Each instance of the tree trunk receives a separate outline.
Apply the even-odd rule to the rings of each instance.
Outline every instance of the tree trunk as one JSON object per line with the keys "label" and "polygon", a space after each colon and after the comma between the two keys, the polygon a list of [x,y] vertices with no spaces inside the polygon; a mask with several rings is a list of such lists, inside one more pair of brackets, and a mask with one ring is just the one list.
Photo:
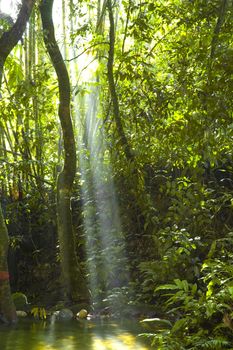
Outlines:
{"label": "tree trunk", "polygon": [[44,0],[41,4],[40,9],[43,27],[44,37],[44,41],[58,78],[59,90],[59,97],[60,103],[58,112],[63,134],[64,150],[64,163],[63,168],[58,177],[57,182],[57,215],[58,235],[60,247],[60,252],[63,281],[65,296],[68,300],[76,301],[88,298],[88,290],[80,269],[77,259],[75,247],[75,242],[72,223],[72,219],[70,203],[71,193],[76,170],[76,151],[74,135],[70,111],[70,85],[68,73],[63,59],[55,38],[52,16],[53,0]]}
{"label": "tree trunk", "polygon": [[218,42],[219,35],[221,30],[221,28],[224,22],[227,10],[228,0],[222,0],[222,1],[219,8],[219,14],[214,31],[212,40],[211,45],[211,49],[210,56],[211,60],[213,60]]}
{"label": "tree trunk", "polygon": [[7,261],[8,249],[8,235],[7,228],[5,224],[2,212],[2,209],[0,205],[0,318],[3,322],[8,323],[16,322],[17,318],[14,304],[11,297],[11,292],[9,282],[9,277]]}
{"label": "tree trunk", "polygon": [[115,42],[115,27],[113,10],[112,5],[112,0],[107,0],[107,4],[109,15],[109,21],[110,25],[109,32],[109,52],[107,66],[108,72],[108,76],[109,88],[112,100],[113,108],[113,113],[120,141],[126,157],[128,162],[134,162],[134,157],[126,136],[124,130],[121,119],[120,113],[119,104],[115,83],[113,69],[114,60]]}
{"label": "tree trunk", "polygon": [[[113,115],[118,135],[126,160],[133,165],[133,171],[131,177],[131,183],[129,186],[132,197],[134,200],[134,210],[137,212],[141,222],[141,232],[145,232],[145,235],[142,239],[145,247],[149,247],[150,250],[152,246],[157,257],[159,257],[159,241],[151,240],[151,233],[157,231],[157,225],[154,220],[153,199],[152,201],[151,194],[145,189],[145,182],[143,172],[140,172],[137,162],[130,144],[124,131],[120,110],[118,94],[116,88],[116,82],[114,76],[114,63],[115,49],[116,31],[116,27],[114,19],[113,4],[113,0],[106,0],[109,17],[109,48],[107,65],[109,89],[112,101]],[[142,252],[145,256],[148,255],[146,249]],[[148,238],[146,241],[145,237],[146,235]]]}
{"label": "tree trunk", "polygon": [[2,81],[3,68],[6,60],[6,59],[12,50],[16,45],[21,38],[25,30],[27,22],[30,16],[33,7],[35,2],[35,0],[22,0],[22,4],[16,21],[9,31],[4,32],[0,39],[0,85]]}
{"label": "tree trunk", "polygon": [[[8,267],[7,263],[8,245],[8,232],[4,220],[1,205],[0,207],[0,312],[1,320],[8,323],[15,322],[17,319],[14,305],[11,297],[11,293],[10,289]],[[0,39],[0,90],[1,88],[2,78],[4,65],[6,60],[8,56],[12,50],[16,45],[21,38],[26,27],[27,22],[30,16],[35,0],[22,0],[22,5],[20,10],[16,21],[13,25],[8,31],[4,32]]]}

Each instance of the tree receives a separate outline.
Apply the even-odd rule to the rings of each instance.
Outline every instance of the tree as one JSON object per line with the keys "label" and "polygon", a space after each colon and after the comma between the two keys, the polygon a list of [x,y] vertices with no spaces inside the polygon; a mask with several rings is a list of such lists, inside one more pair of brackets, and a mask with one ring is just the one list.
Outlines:
{"label": "tree", "polygon": [[[8,242],[8,234],[6,226],[4,222],[1,205],[0,208],[0,312],[3,322],[15,322],[17,318],[13,302],[11,298],[11,294],[9,282],[9,278],[7,262]],[[1,86],[4,64],[8,56],[12,50],[16,45],[22,36],[34,5],[35,0],[23,0],[16,22],[13,25],[9,30],[3,33],[0,39],[0,88]]]}
{"label": "tree", "polygon": [[8,323],[9,322],[15,322],[17,318],[16,316],[15,307],[13,301],[11,297],[11,293],[9,281],[9,276],[7,263],[8,249],[8,232],[4,220],[1,207],[0,208],[0,319],[4,322]]}
{"label": "tree", "polygon": [[68,73],[57,43],[55,38],[53,21],[52,16],[53,0],[44,0],[41,4],[40,9],[43,26],[44,37],[44,41],[58,78],[59,92],[59,116],[63,133],[64,151],[64,165],[62,171],[59,173],[57,181],[57,220],[60,251],[63,280],[63,284],[65,291],[66,299],[76,301],[82,298],[86,299],[88,296],[88,291],[77,260],[72,222],[70,202],[73,183],[76,171],[76,151],[74,135],[70,111],[70,85]]}

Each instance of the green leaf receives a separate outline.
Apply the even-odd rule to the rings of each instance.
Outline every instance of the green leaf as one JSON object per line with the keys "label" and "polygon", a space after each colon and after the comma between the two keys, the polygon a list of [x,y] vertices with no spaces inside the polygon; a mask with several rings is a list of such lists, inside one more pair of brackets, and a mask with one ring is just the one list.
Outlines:
{"label": "green leaf", "polygon": [[180,289],[179,286],[172,284],[164,284],[166,285],[162,285],[158,287],[153,291],[156,292],[160,290],[176,290]]}
{"label": "green leaf", "polygon": [[142,323],[152,323],[156,325],[162,325],[172,327],[172,325],[170,321],[165,319],[155,318],[149,318],[151,319],[146,319],[139,321]]}
{"label": "green leaf", "polygon": [[210,249],[207,256],[208,256],[208,257],[210,260],[213,256],[216,250],[216,240],[214,240],[211,245]]}
{"label": "green leaf", "polygon": [[185,326],[187,322],[187,318],[183,318],[178,320],[177,320],[172,328],[171,332],[174,333],[178,331]]}
{"label": "green leaf", "polygon": [[184,292],[188,292],[189,286],[188,282],[185,280],[175,279],[174,281],[179,288],[180,289],[186,291]]}
{"label": "green leaf", "polygon": [[233,296],[233,286],[228,286],[228,290],[231,296]]}
{"label": "green leaf", "polygon": [[192,287],[191,291],[193,295],[197,292],[197,284],[196,283],[192,285]]}

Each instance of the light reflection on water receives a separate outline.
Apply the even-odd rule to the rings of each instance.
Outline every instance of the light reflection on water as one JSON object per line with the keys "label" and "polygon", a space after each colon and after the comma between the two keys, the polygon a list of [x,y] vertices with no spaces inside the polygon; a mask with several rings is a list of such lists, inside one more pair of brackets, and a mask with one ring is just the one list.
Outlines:
{"label": "light reflection on water", "polygon": [[18,325],[12,328],[0,327],[0,349],[3,350],[146,350],[150,349],[146,345],[142,344],[134,334],[122,327],[116,324],[103,324],[86,321],[78,323],[78,321],[63,323],[57,323],[51,324],[47,322],[35,322],[21,321]]}

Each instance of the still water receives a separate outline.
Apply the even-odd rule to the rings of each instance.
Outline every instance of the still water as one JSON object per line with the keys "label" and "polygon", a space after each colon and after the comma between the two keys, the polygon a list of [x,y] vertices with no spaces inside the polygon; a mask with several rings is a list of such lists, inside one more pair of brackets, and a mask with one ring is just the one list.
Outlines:
{"label": "still water", "polygon": [[81,322],[75,321],[64,323],[34,322],[21,320],[16,326],[9,328],[5,326],[0,326],[0,349],[3,350],[147,350],[151,348],[141,342],[136,335],[140,330],[136,329],[136,325],[132,323],[120,323],[110,322],[106,323],[86,321]]}

